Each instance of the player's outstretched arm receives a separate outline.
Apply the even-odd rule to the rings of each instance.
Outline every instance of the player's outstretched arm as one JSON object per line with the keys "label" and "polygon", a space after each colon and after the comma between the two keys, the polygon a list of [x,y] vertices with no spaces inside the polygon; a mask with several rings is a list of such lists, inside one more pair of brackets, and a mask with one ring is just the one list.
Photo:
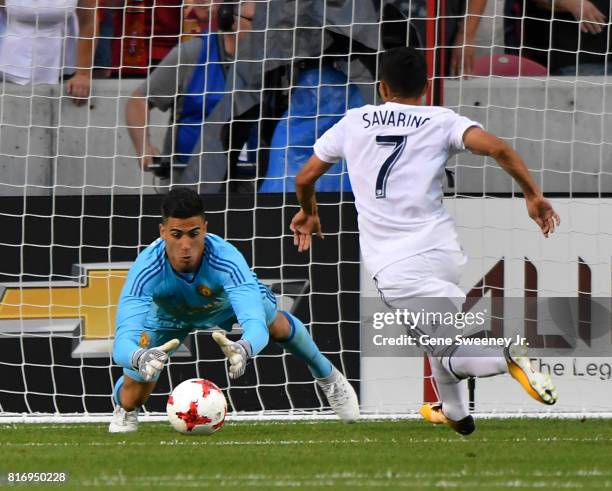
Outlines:
{"label": "player's outstretched arm", "polygon": [[316,234],[318,237],[323,238],[320,221],[317,210],[315,190],[316,181],[334,164],[326,163],[313,154],[295,178],[296,192],[301,209],[293,218],[290,227],[291,230],[294,234],[294,243],[298,248],[298,252],[304,252],[310,248],[312,234]]}
{"label": "player's outstretched arm", "polygon": [[489,156],[495,159],[502,168],[511,175],[521,188],[524,195],[529,216],[537,223],[546,238],[560,223],[560,219],[550,203],[543,195],[539,187],[533,179],[519,154],[509,145],[504,141],[476,126],[467,129],[463,137],[465,147],[475,154]]}

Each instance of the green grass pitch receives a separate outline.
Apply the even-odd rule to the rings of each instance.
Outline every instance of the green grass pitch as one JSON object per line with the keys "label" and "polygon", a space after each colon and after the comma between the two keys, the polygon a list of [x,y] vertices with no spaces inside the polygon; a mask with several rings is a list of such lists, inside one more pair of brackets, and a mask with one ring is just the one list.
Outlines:
{"label": "green grass pitch", "polygon": [[[476,433],[463,438],[447,428],[412,420],[368,422],[347,425],[337,422],[272,422],[248,423],[228,422],[217,434],[210,436],[181,436],[164,423],[142,423],[136,434],[108,434],[104,424],[55,425],[43,424],[0,425],[0,479],[5,479],[8,471],[64,471],[69,473],[68,483],[53,485],[55,489],[87,489],[110,486],[116,489],[307,489],[380,489],[420,489],[447,488],[460,490],[489,489],[603,489],[612,486],[612,420],[496,420],[478,420]],[[16,489],[44,487],[19,485]]]}

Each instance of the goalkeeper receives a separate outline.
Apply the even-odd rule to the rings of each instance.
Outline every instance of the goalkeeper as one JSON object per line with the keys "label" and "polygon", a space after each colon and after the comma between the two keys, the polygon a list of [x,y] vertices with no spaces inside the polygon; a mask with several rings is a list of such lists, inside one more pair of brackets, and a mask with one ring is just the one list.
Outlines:
{"label": "goalkeeper", "polygon": [[243,337],[234,343],[218,330],[212,335],[229,361],[229,375],[233,380],[244,373],[248,361],[265,348],[271,338],[292,354],[306,363],[337,415],[346,422],[359,418],[358,401],[354,390],[346,379],[318,349],[302,322],[289,312],[279,311],[273,293],[259,281],[237,249],[216,235],[208,234],[202,201],[194,191],[184,188],[171,190],[162,203],[162,222],[160,226],[160,237],[142,252],[131,267],[119,300],[113,354],[114,361],[123,367],[123,375],[116,381],[113,393],[116,406],[109,432],[137,431],[139,407],[147,401],[168,358],[192,330],[219,328],[230,331],[236,321],[243,327]]}

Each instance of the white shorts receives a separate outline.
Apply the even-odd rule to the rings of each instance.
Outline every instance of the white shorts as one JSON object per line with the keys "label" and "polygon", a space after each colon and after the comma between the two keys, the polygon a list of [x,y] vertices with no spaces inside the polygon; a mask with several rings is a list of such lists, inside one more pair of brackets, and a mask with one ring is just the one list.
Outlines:
{"label": "white shorts", "polygon": [[[382,298],[389,308],[416,312],[432,312],[444,315],[454,315],[460,311],[465,301],[465,295],[458,285],[467,258],[461,249],[449,250],[436,249],[393,263],[377,273],[374,279]],[[429,337],[452,339],[457,333],[454,323],[418,322],[407,327],[407,333],[419,341],[421,335]],[[418,343],[429,355],[440,359],[451,355],[456,346],[442,343],[424,344]]]}
{"label": "white shorts", "polygon": [[436,250],[409,257],[401,261],[392,264],[377,273],[374,278],[377,288],[385,298],[443,297],[461,300],[461,304],[465,299],[465,294],[458,286],[463,269],[467,261],[467,257],[462,250]]}
{"label": "white shorts", "polygon": [[[387,306],[393,309],[405,309],[416,312],[423,310],[430,312],[451,313],[460,312],[466,297],[458,285],[463,268],[467,261],[467,257],[462,250],[434,250],[413,256],[392,264],[377,273],[374,278],[378,289]],[[410,327],[408,333],[416,337],[422,335],[451,338],[458,333],[453,324],[447,325],[420,323]],[[432,356],[441,358],[451,355],[455,348],[454,344],[450,346],[441,344],[432,346],[422,346],[425,351]]]}

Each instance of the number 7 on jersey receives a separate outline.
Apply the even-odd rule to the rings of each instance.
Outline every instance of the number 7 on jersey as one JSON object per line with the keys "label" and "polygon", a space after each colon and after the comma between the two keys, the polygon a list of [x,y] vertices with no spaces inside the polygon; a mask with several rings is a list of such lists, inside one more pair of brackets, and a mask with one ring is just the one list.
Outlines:
{"label": "number 7 on jersey", "polygon": [[388,178],[391,170],[401,155],[405,147],[407,135],[379,135],[375,137],[377,145],[394,146],[393,150],[389,156],[382,165],[377,177],[375,191],[377,199],[386,197],[386,187]]}

